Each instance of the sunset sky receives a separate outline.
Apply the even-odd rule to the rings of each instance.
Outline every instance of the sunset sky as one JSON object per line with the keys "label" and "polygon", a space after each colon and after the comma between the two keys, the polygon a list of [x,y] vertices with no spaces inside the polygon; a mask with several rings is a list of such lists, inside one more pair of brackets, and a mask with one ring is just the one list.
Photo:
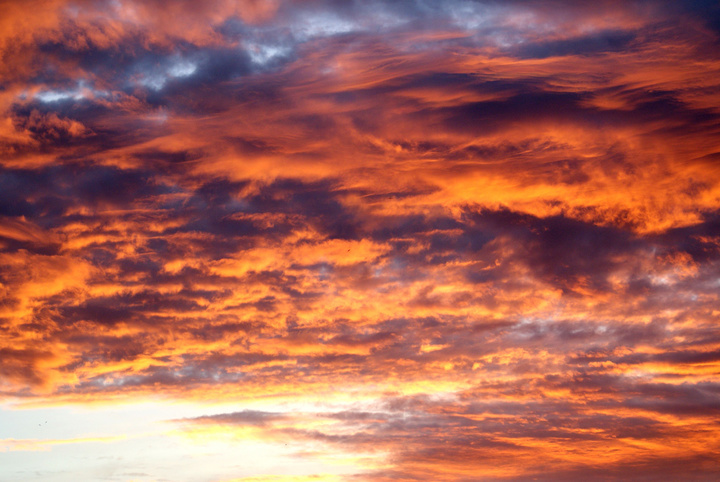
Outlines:
{"label": "sunset sky", "polygon": [[0,480],[65,482],[470,481],[720,480],[720,3],[712,0],[486,0],[295,0],[0,0]]}

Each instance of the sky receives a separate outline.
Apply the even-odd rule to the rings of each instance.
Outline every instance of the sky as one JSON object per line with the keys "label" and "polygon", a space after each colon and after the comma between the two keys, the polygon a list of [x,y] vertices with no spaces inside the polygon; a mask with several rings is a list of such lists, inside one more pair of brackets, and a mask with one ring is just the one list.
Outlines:
{"label": "sky", "polygon": [[0,481],[255,482],[268,481],[472,481],[719,480],[720,469],[720,4],[710,0],[544,0],[350,1],[328,0],[0,0]]}

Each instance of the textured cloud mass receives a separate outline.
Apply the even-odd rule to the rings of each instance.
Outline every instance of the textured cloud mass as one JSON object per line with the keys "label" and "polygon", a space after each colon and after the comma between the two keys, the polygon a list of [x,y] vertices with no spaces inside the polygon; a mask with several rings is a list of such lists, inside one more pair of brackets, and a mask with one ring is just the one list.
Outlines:
{"label": "textured cloud mass", "polygon": [[[150,400],[194,404],[195,411],[156,413],[166,440],[194,441],[196,456],[249,443],[266,444],[277,465],[250,459],[240,468],[224,459],[190,471],[166,472],[167,459],[122,464],[124,472],[81,474],[94,480],[477,480],[716,480],[720,472],[720,7],[713,1],[308,1],[165,1],[34,0],[0,2],[0,388],[7,416],[37,407],[109,406]],[[117,442],[128,450],[139,431],[28,437],[0,427],[0,474],[4,480],[28,480],[30,458],[13,458],[15,453]],[[78,480],[78,473],[48,467],[37,480]]]}

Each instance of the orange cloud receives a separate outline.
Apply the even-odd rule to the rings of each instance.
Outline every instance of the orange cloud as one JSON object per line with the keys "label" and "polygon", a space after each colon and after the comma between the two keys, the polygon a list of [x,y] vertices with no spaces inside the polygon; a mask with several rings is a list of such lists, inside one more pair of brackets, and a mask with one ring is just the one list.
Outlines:
{"label": "orange cloud", "polygon": [[[170,421],[199,440],[298,442],[296,460],[314,461],[318,476],[370,480],[560,480],[679,476],[679,467],[702,479],[716,475],[718,384],[720,226],[718,13],[705,2],[533,2],[353,3],[323,1],[91,2],[4,3],[0,8],[0,162],[0,392],[29,406],[112,403],[148,399],[236,402],[238,408]],[[43,446],[31,436],[8,434],[7,449]],[[353,470],[326,471],[333,460]]]}

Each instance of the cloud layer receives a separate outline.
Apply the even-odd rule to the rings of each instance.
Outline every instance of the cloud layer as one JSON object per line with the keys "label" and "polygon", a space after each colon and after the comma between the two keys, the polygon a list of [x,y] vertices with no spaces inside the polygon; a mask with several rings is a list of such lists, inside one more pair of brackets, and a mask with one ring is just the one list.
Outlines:
{"label": "cloud layer", "polygon": [[171,399],[296,400],[308,406],[283,412],[247,409],[174,421],[187,432],[217,429],[261,440],[303,440],[316,449],[298,457],[337,453],[365,454],[374,461],[355,475],[362,480],[592,480],[685,477],[708,480],[718,475],[720,384],[720,277],[720,11],[713,2],[519,1],[380,2],[291,1],[123,2],[51,0],[0,4],[0,389],[7,399],[81,404],[110,399],[141,399],[161,394]]}

